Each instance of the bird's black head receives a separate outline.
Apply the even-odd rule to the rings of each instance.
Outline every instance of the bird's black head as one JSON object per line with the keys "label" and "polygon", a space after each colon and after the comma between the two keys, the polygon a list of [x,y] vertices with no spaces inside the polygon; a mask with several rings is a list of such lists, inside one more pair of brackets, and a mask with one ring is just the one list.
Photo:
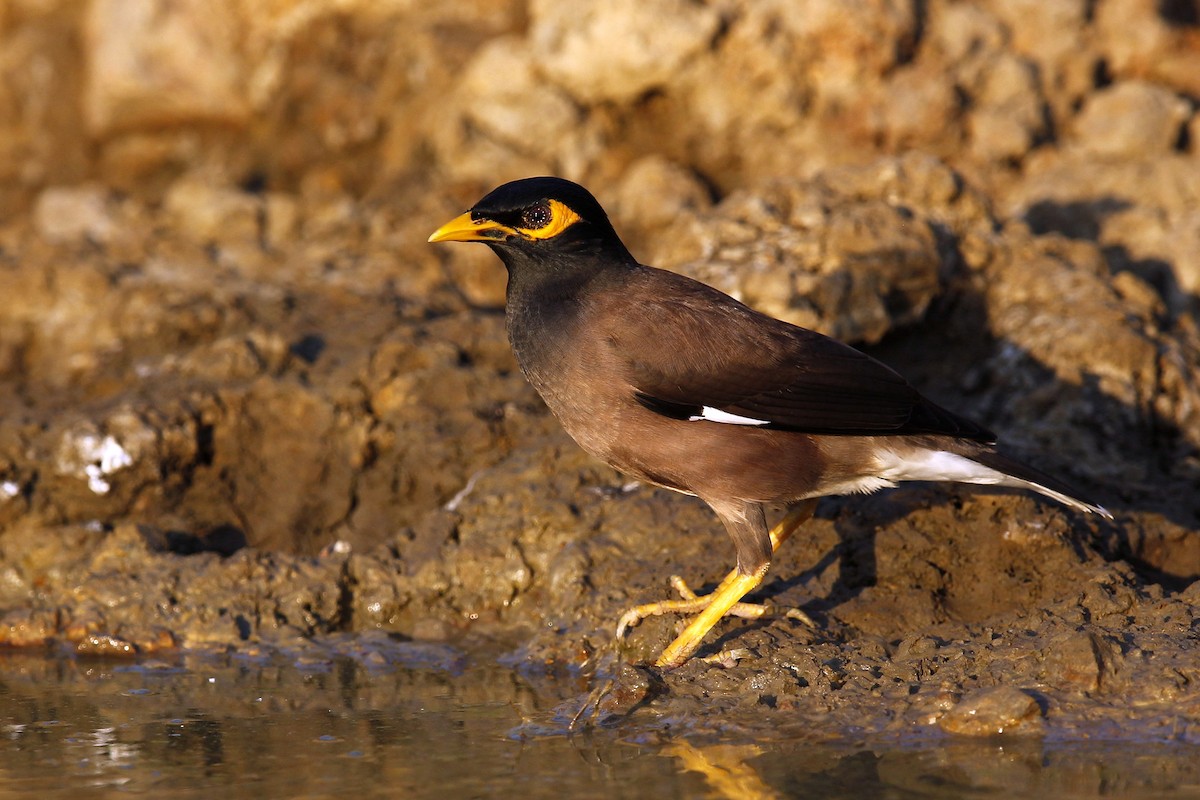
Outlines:
{"label": "bird's black head", "polygon": [[506,183],[486,195],[469,211],[445,224],[430,236],[429,242],[456,241],[476,241],[488,244],[502,259],[510,271],[534,266],[555,271],[631,264],[635,262],[617,235],[602,207],[586,189],[570,181],[554,177],[536,177]]}

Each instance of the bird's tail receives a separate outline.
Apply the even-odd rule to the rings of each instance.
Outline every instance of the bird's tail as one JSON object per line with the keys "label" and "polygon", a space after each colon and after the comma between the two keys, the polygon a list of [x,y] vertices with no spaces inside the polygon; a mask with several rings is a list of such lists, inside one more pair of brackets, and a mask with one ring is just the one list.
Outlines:
{"label": "bird's tail", "polygon": [[1066,483],[1043,472],[989,449],[981,449],[974,452],[962,454],[967,458],[989,469],[1003,474],[1006,480],[997,482],[1005,485],[1030,489],[1070,507],[1081,511],[1098,514],[1110,520],[1113,515],[1102,506],[1086,502],[1077,497],[1078,492]]}

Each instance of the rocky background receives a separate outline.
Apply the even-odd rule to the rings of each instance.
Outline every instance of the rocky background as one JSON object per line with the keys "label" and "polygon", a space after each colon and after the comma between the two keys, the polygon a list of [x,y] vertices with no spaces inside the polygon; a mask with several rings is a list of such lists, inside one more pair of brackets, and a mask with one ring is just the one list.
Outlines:
{"label": "rocky background", "polygon": [[[508,663],[550,674],[615,670],[612,623],[624,608],[662,595],[671,572],[715,582],[733,562],[717,520],[697,502],[634,485],[579,452],[516,371],[502,331],[504,272],[486,248],[425,245],[427,234],[503,180],[554,173],[589,185],[641,260],[697,276],[768,312],[858,344],[897,367],[935,399],[998,430],[1007,445],[1115,511],[1112,525],[1022,496],[954,487],[918,487],[825,502],[807,532],[782,552],[762,593],[817,618],[817,631],[788,620],[724,624],[720,643],[750,650],[734,668],[691,664],[671,675],[659,711],[693,720],[741,709],[754,719],[818,720],[829,729],[1084,730],[1200,739],[1200,82],[1200,6],[1193,0],[854,0],[619,0],[603,3],[365,0],[7,0],[0,16],[0,640],[93,656],[318,646],[330,634],[389,632],[396,640],[502,643]],[[675,621],[655,618],[635,629],[622,658],[646,657],[670,639]],[[387,662],[388,648],[363,647],[364,660]]]}

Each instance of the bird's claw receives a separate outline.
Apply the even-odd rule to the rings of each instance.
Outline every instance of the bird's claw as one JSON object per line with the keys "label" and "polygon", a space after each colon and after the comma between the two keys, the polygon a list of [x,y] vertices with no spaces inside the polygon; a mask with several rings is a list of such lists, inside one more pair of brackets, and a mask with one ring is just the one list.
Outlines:
{"label": "bird's claw", "polygon": [[803,611],[798,608],[791,607],[782,615],[786,618],[798,621],[807,626],[815,629],[817,627],[815,622]]}

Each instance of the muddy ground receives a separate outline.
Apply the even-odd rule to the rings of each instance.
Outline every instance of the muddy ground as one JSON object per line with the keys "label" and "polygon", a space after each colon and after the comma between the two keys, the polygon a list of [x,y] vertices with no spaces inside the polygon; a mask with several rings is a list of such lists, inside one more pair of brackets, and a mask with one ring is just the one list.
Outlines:
{"label": "muddy ground", "polygon": [[1112,523],[1016,494],[945,486],[910,486],[869,497],[831,498],[779,556],[759,596],[809,613],[816,630],[789,619],[723,622],[705,652],[736,646],[749,652],[733,667],[690,662],[652,690],[639,718],[672,725],[812,736],[1025,732],[1068,737],[1200,739],[1200,9],[1146,0],[807,3],[659,0],[595,4],[456,2],[424,7],[368,2],[50,2],[0,5],[0,636],[7,645],[110,658],[189,651],[319,653],[358,634],[365,663],[388,662],[380,633],[500,658],[535,679],[590,682],[618,674],[636,699],[640,677],[620,665],[649,658],[673,636],[676,619],[648,619],[617,647],[612,626],[626,607],[666,595],[671,573],[711,586],[733,565],[732,545],[702,503],[632,483],[586,456],[564,435],[517,371],[503,335],[503,270],[485,248],[426,246],[427,234],[502,180],[557,173],[589,185],[641,260],[698,276],[768,312],[852,341],[896,367],[936,400],[999,431],[1006,445],[1114,511]]}

